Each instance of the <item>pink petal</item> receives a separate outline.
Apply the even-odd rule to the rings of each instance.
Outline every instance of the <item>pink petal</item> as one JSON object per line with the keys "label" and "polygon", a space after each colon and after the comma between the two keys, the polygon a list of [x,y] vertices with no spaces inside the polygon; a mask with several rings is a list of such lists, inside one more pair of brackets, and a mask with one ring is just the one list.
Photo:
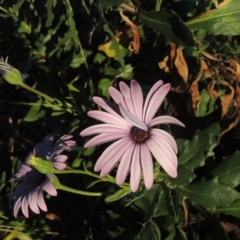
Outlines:
{"label": "pink petal", "polygon": [[116,131],[121,129],[123,132],[130,131],[130,128],[128,127],[123,128],[123,127],[115,125],[109,124],[100,124],[96,125],[89,127],[81,132],[80,135],[83,136],[88,136],[97,134],[106,133],[115,133]]}
{"label": "pink petal", "polygon": [[159,116],[161,117],[157,117],[153,119],[149,122],[149,127],[151,127],[158,124],[175,124],[180,126],[185,127],[185,125],[177,119],[173,117],[169,116]]}
{"label": "pink petal", "polygon": [[154,174],[153,165],[152,157],[149,150],[145,144],[141,144],[141,164],[144,177],[144,182],[147,189],[150,189],[152,186],[154,178]]}
{"label": "pink petal", "polygon": [[106,100],[103,99],[99,97],[93,97],[93,101],[97,104],[102,108],[111,114],[114,115],[118,117],[120,115],[111,107],[111,103]]}
{"label": "pink petal", "polygon": [[44,200],[43,193],[42,191],[39,191],[38,201],[38,205],[40,208],[41,209],[46,212],[47,212],[47,208],[46,204]]}
{"label": "pink petal", "polygon": [[63,163],[64,162],[68,159],[68,156],[64,155],[59,155],[54,158],[54,162],[57,162],[55,161]]}
{"label": "pink petal", "polygon": [[88,114],[88,116],[96,119],[103,122],[115,125],[117,125],[123,128],[129,127],[131,126],[125,119],[120,116],[117,117],[108,113],[100,111],[90,111],[86,114]]}
{"label": "pink petal", "polygon": [[37,204],[38,194],[37,190],[36,189],[34,190],[33,191],[29,193],[28,197],[28,201],[30,208],[34,213],[39,214],[40,212],[40,211]]}
{"label": "pink petal", "polygon": [[149,103],[150,99],[151,101],[152,96],[159,88],[160,87],[163,85],[163,81],[161,80],[160,80],[156,82],[150,90],[146,98],[144,105],[142,118],[144,121],[146,113]]}
{"label": "pink petal", "polygon": [[135,115],[135,111],[133,106],[131,94],[130,87],[129,89],[128,85],[123,82],[120,82],[119,84],[120,90],[124,98],[125,103],[127,107],[127,109],[128,111]]}
{"label": "pink petal", "polygon": [[[20,196],[16,202],[15,200],[13,206],[14,204],[14,209],[13,210],[15,218],[17,218],[19,210],[20,210],[21,204],[21,200],[22,200]],[[28,217],[27,215],[26,217]]]}
{"label": "pink petal", "polygon": [[122,138],[127,137],[128,135],[128,133],[124,132],[119,132],[115,131],[117,132],[113,134],[114,133],[104,133],[94,137],[90,140],[84,145],[84,148],[87,148],[102,144],[107,142]]}
{"label": "pink petal", "polygon": [[28,205],[28,201],[26,196],[24,196],[21,202],[21,207],[23,215],[28,218],[29,216]]}
{"label": "pink petal", "polygon": [[147,126],[132,114],[128,111],[126,110],[128,109],[124,108],[125,107],[121,105],[123,104],[119,104],[119,107],[122,114],[124,118],[134,126],[135,126],[146,131],[148,131],[148,130]]}
{"label": "pink petal", "polygon": [[151,135],[155,135],[167,142],[173,149],[177,155],[178,152],[178,149],[175,139],[168,133],[167,132],[160,129],[152,128],[154,129],[151,129],[150,133]]}
{"label": "pink petal", "polygon": [[141,88],[138,82],[134,80],[132,80],[131,83],[131,93],[133,105],[135,110],[136,116],[139,120],[143,121],[142,117],[143,103],[143,96]]}
{"label": "pink petal", "polygon": [[148,139],[145,143],[155,158],[159,163],[164,170],[165,170],[167,174],[174,178],[177,177],[177,172],[176,168],[173,163],[169,160],[169,158],[165,153],[165,152],[161,150],[157,144],[156,144],[154,140],[150,139]]}
{"label": "pink petal", "polygon": [[155,92],[150,101],[146,110],[145,121],[144,121],[147,126],[152,119],[161,105],[165,98],[171,87],[171,85],[169,84],[165,84]]}
{"label": "pink petal", "polygon": [[132,162],[132,157],[135,146],[134,144],[133,144],[129,146],[129,147],[125,152],[122,157],[119,164],[116,177],[116,181],[118,185],[122,185],[124,182],[126,178],[128,173],[129,173],[130,166],[131,160]]}
{"label": "pink petal", "polygon": [[51,180],[47,180],[42,184],[43,186],[42,185],[43,190],[45,190],[49,195],[53,196],[57,196],[57,192],[55,188],[51,182],[49,181]]}
{"label": "pink petal", "polygon": [[130,184],[132,192],[136,192],[138,190],[141,177],[141,173],[140,156],[140,145],[136,143],[132,158],[131,165],[130,180]]}
{"label": "pink petal", "polygon": [[128,139],[130,138],[124,138],[115,142],[108,147],[102,154],[97,161],[94,167],[94,171],[97,172],[101,170],[108,162],[112,160],[112,158],[118,159],[121,157],[131,144],[133,144],[131,140]]}
{"label": "pink petal", "polygon": [[177,168],[178,162],[177,157],[173,149],[167,142],[155,135],[152,135],[151,137],[159,147],[159,148],[163,150],[168,157],[169,159],[169,161],[171,161],[173,165]]}
{"label": "pink petal", "polygon": [[67,166],[65,163],[58,162],[54,162],[53,164],[54,168],[58,170],[62,170],[68,167]]}
{"label": "pink petal", "polygon": [[117,104],[121,103],[124,107],[128,108],[127,107],[124,100],[123,96],[117,89],[113,87],[109,87],[109,93],[112,98]]}

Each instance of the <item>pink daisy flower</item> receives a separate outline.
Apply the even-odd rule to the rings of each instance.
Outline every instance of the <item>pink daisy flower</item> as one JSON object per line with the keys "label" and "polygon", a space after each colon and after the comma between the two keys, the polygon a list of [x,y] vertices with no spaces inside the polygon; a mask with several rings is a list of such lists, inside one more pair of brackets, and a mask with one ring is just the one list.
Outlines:
{"label": "pink daisy flower", "polygon": [[123,82],[119,82],[120,91],[111,86],[108,91],[116,104],[110,102],[99,97],[93,97],[93,101],[106,111],[89,111],[87,115],[105,123],[89,127],[80,133],[81,136],[97,135],[87,142],[84,147],[87,148],[112,141],[117,140],[104,151],[97,161],[94,168],[96,172],[101,171],[99,176],[104,177],[119,163],[116,178],[117,185],[123,184],[130,170],[130,185],[133,192],[137,191],[141,178],[143,172],[145,187],[150,190],[154,180],[154,173],[152,155],[166,172],[173,178],[177,177],[177,167],[178,163],[176,154],[178,150],[175,140],[168,132],[153,127],[160,124],[176,124],[184,127],[184,124],[175,118],[168,116],[161,116],[154,118],[157,111],[161,105],[170,89],[170,84],[163,84],[162,80],[156,82],[149,92],[145,100],[140,86],[137,81],[132,80],[130,84],[130,88]]}

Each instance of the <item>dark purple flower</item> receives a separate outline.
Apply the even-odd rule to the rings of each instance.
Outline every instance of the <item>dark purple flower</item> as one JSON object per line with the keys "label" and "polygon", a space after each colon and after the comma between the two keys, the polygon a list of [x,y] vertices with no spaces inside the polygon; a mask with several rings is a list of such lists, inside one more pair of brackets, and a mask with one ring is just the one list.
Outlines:
{"label": "dark purple flower", "polygon": [[37,144],[32,151],[28,156],[25,161],[20,167],[15,175],[11,177],[9,181],[15,180],[20,181],[15,190],[12,194],[10,198],[10,202],[14,201],[13,202],[13,207],[14,215],[16,218],[21,207],[22,212],[25,217],[29,217],[29,213],[28,206],[34,213],[39,214],[41,208],[43,211],[47,211],[47,207],[44,200],[43,195],[43,191],[45,191],[52,196],[56,196],[57,192],[55,188],[51,182],[51,178],[52,174],[48,174],[46,175],[41,173],[36,170],[28,163],[28,159],[32,156],[40,158],[46,159],[52,162],[55,169],[62,170],[66,168],[67,166],[65,162],[69,158],[65,155],[59,155],[65,150],[69,151],[72,147],[76,145],[76,142],[72,140],[72,135],[65,135],[60,138],[54,143],[55,135],[48,135],[42,142]]}

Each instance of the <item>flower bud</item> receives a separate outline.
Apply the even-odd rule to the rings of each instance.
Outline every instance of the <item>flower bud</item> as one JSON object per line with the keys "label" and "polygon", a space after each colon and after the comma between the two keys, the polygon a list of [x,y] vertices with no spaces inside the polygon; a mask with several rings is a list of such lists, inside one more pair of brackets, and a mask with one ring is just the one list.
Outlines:
{"label": "flower bud", "polygon": [[43,174],[47,174],[52,173],[54,169],[53,166],[52,162],[48,160],[36,157],[33,155],[32,154],[28,160],[28,163],[32,165],[36,170]]}
{"label": "flower bud", "polygon": [[22,75],[21,75],[20,71],[14,68],[11,69],[4,74],[3,77],[8,83],[15,85],[22,85],[23,83],[22,79]]}

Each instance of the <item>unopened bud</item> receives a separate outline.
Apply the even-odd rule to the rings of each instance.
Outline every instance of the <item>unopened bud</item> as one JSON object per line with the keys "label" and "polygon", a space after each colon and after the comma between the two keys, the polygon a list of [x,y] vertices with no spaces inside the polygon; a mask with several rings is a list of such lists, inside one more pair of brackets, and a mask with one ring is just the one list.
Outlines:
{"label": "unopened bud", "polygon": [[36,170],[43,174],[47,174],[52,173],[54,169],[53,166],[53,165],[51,161],[45,159],[39,158],[33,155],[32,154],[28,160],[28,163],[32,165]]}

